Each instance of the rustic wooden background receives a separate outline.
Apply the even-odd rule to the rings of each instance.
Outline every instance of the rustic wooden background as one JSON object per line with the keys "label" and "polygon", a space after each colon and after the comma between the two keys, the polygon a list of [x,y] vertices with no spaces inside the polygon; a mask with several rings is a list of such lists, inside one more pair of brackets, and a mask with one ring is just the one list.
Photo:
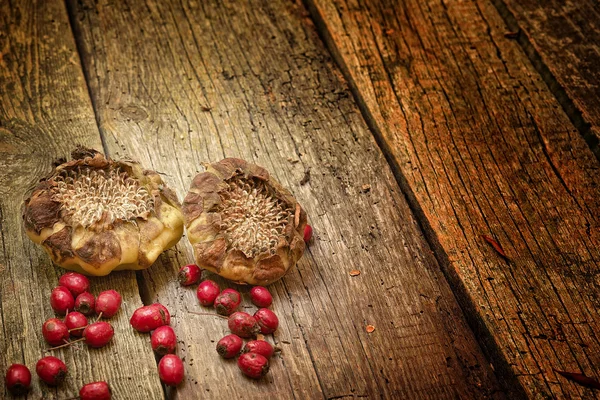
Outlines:
{"label": "rustic wooden background", "polygon": [[[115,158],[129,156],[158,171],[182,199],[193,176],[202,170],[201,164],[234,155],[265,166],[299,199],[315,229],[315,239],[295,270],[271,287],[282,326],[268,339],[284,349],[265,380],[243,379],[234,362],[220,361],[213,347],[228,330],[223,320],[189,313],[201,310],[193,288],[183,289],[174,280],[176,270],[193,259],[185,238],[147,271],[117,273],[93,280],[93,292],[114,287],[124,295],[124,308],[113,321],[117,332],[112,344],[102,349],[66,349],[56,352],[70,367],[67,382],[57,389],[38,384],[36,376],[30,398],[63,399],[75,395],[82,383],[107,379],[116,399],[273,398],[594,398],[597,393],[560,378],[553,369],[582,372],[597,379],[600,368],[599,315],[600,258],[598,129],[597,28],[591,17],[600,13],[594,4],[501,0],[451,0],[161,1],[25,0],[0,3],[0,345],[0,372],[16,361],[33,368],[46,347],[40,325],[53,314],[47,298],[63,272],[24,236],[19,210],[26,193],[57,157],[65,157],[76,143],[98,148]],[[134,333],[127,322],[135,307],[158,300],[171,310],[187,380],[175,390],[161,387],[148,336]],[[500,257],[481,237],[490,234],[502,244],[510,260]],[[301,183],[309,169],[310,181]]]}

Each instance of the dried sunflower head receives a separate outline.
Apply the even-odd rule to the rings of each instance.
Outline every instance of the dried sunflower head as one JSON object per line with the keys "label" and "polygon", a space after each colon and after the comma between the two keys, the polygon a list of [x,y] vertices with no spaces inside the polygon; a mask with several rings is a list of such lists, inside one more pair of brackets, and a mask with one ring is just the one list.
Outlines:
{"label": "dried sunflower head", "polygon": [[235,282],[257,285],[267,285],[281,278],[290,268],[294,266],[304,251],[303,231],[306,224],[306,214],[291,194],[272,178],[265,169],[240,159],[229,158],[207,166],[206,172],[199,174],[193,179],[190,190],[183,203],[183,212],[189,239],[193,247],[197,264]]}
{"label": "dried sunflower head", "polygon": [[136,162],[129,160],[114,161],[93,150],[79,147],[72,154],[73,160],[58,165],[51,174],[38,183],[31,196],[25,202],[23,213],[24,225],[29,237],[46,250],[55,263],[65,268],[91,275],[102,276],[114,270],[132,269],[143,269],[149,267],[163,251],[175,245],[183,234],[183,218],[177,197],[163,182],[158,173],[144,169]]}

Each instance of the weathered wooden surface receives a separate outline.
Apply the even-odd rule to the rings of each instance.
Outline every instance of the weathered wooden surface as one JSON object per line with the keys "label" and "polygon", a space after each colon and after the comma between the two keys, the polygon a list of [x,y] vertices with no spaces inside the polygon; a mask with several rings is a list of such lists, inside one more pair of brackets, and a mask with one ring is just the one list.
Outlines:
{"label": "weathered wooden surface", "polygon": [[[296,195],[309,214],[309,222],[315,226],[316,239],[294,271],[271,287],[275,299],[273,307],[282,323],[273,340],[283,349],[282,358],[275,358],[268,379],[258,382],[242,378],[234,362],[222,362],[214,350],[215,342],[227,332],[225,321],[213,317],[193,315],[189,311],[201,311],[193,289],[181,289],[173,279],[178,268],[193,259],[185,239],[140,277],[146,302],[160,300],[174,312],[173,324],[181,340],[180,349],[186,360],[187,381],[172,395],[181,399],[205,395],[211,398],[380,398],[467,398],[502,397],[487,361],[483,357],[385,161],[301,5],[283,1],[194,1],[100,2],[74,0],[69,3],[101,131],[111,156],[131,156],[165,174],[165,178],[183,197],[193,176],[202,169],[201,162],[212,162],[227,156],[238,156],[265,166]],[[308,167],[311,179],[307,184],[299,185]],[[347,274],[352,268],[363,271],[355,278]],[[365,333],[366,324],[376,325],[373,334]]]}
{"label": "weathered wooden surface", "polygon": [[69,23],[64,3],[60,1],[0,2],[0,246],[0,369],[2,376],[1,398],[9,398],[4,385],[3,376],[10,363],[25,363],[33,373],[33,388],[28,398],[63,399],[76,395],[82,384],[98,380],[108,380],[117,399],[162,399],[162,389],[156,373],[156,364],[147,338],[133,333],[128,323],[128,316],[141,302],[134,273],[122,273],[91,281],[94,294],[111,287],[122,293],[125,302],[118,316],[111,320],[116,331],[113,343],[102,349],[68,349],[52,353],[64,360],[69,370],[66,382],[55,390],[40,382],[35,373],[35,365],[48,346],[41,335],[42,322],[54,315],[49,303],[49,295],[63,270],[53,267],[47,255],[26,237],[21,222],[21,205],[28,189],[32,187],[40,176],[48,172],[54,159],[68,155],[76,142],[101,148],[101,142]]}
{"label": "weathered wooden surface", "polygon": [[[568,382],[553,372],[553,368],[583,373],[597,378],[600,367],[598,270],[600,266],[599,193],[599,164],[516,42],[504,36],[507,30],[498,12],[488,0],[397,0],[306,0],[324,38],[349,79],[365,115],[373,128],[414,208],[421,212],[428,236],[481,340],[495,361],[514,396],[525,394],[534,398],[593,398],[597,393]],[[479,237],[483,233],[497,238],[513,262],[506,262]]]}
{"label": "weathered wooden surface", "polygon": [[600,16],[600,9],[596,1],[583,0],[573,1],[547,0],[492,0],[505,19],[511,31],[518,32],[517,39],[576,125],[586,138],[596,155],[600,159],[600,67],[600,27],[598,23]]}

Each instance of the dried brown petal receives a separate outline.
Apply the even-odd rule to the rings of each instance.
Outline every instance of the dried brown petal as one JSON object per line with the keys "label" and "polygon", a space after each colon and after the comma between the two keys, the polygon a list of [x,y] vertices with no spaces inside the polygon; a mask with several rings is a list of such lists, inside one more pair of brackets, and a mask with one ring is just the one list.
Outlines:
{"label": "dried brown petal", "polygon": [[84,262],[98,269],[99,269],[106,263],[113,263],[121,258],[121,249],[120,244],[112,231],[104,231],[95,235],[86,243],[80,248],[75,250],[75,254]]}
{"label": "dried brown petal", "polygon": [[596,379],[592,378],[580,373],[562,371],[554,369],[554,371],[567,379],[580,385],[586,387],[596,389],[600,389],[600,383]]}
{"label": "dried brown petal", "polygon": [[481,235],[481,237],[493,247],[500,255],[506,259],[508,259],[507,255],[506,254],[500,244],[493,238],[489,236],[485,235]]}

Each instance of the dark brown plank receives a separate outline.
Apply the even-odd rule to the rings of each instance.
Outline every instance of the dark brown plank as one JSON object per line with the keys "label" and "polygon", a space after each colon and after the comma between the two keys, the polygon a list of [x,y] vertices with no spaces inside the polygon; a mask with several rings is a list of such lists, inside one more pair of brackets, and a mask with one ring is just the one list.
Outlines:
{"label": "dark brown plank", "polygon": [[600,9],[598,2],[589,0],[570,2],[555,0],[493,0],[494,3],[506,21],[510,31],[517,33],[516,38],[575,124],[585,137],[595,154],[600,158],[600,70],[598,66],[600,62],[600,26],[596,23],[600,18]]}
{"label": "dark brown plank", "polygon": [[[174,325],[185,349],[187,378],[176,397],[189,398],[200,392],[215,398],[350,398],[354,397],[419,398],[477,398],[497,396],[497,384],[411,214],[391,172],[353,102],[345,84],[329,60],[303,7],[286,1],[209,1],[162,1],[101,3],[71,1],[85,64],[104,139],[113,155],[131,154],[162,172],[182,196],[203,162],[212,162],[227,156],[238,156],[265,166],[300,199],[316,232],[316,240],[294,271],[270,288],[275,296],[274,309],[283,323],[273,340],[284,349],[282,357],[274,360],[269,378],[260,383],[242,379],[234,364],[221,362],[214,351],[215,342],[228,331],[223,321],[210,317],[190,315],[187,311],[200,310],[192,290],[181,289],[173,279],[177,268],[192,259],[186,240],[143,275],[149,301],[160,300],[177,311]],[[311,179],[304,185],[299,184],[309,166]],[[347,274],[354,268],[363,272],[355,278]],[[365,325],[374,324],[377,330],[368,335]]]}
{"label": "dark brown plank", "polygon": [[[600,293],[596,280],[600,257],[598,162],[516,42],[504,37],[506,27],[494,6],[488,0],[338,0],[333,2],[310,0],[312,11],[328,44],[354,87],[359,103],[381,142],[412,205],[420,212],[429,238],[481,340],[505,378],[512,397],[525,394],[533,398],[564,398],[593,397],[596,393],[568,382],[553,372],[553,368],[596,376],[600,368],[598,297]],[[496,237],[512,262],[505,261],[480,235]]]}
{"label": "dark brown plank", "polygon": [[33,373],[33,387],[29,398],[64,399],[77,395],[80,386],[91,381],[106,380],[111,386],[116,399],[158,399],[164,397],[156,371],[156,364],[146,337],[134,334],[128,323],[128,317],[141,302],[134,273],[115,274],[108,278],[91,280],[94,294],[112,287],[122,293],[124,301],[123,310],[112,320],[116,333],[112,344],[101,350],[68,349],[52,353],[67,363],[69,372],[66,382],[57,389],[52,389],[39,381],[35,373],[35,365],[47,347],[41,333],[42,322],[54,315],[49,303],[49,296],[63,270],[53,267],[47,255],[26,237],[21,220],[21,206],[28,190],[43,175],[49,172],[52,162],[59,157],[66,157],[76,142],[101,148],[101,142],[64,4],[60,1],[0,2],[0,286],[0,373],[2,377],[1,398],[10,398],[4,386],[4,374],[11,363],[25,363]]}

